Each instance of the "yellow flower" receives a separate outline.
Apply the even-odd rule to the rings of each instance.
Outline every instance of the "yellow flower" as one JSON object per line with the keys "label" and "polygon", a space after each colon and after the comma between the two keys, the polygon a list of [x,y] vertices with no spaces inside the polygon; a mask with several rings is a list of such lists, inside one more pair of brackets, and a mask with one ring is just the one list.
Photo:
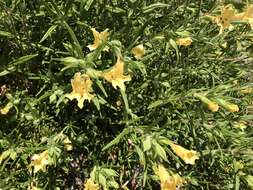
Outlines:
{"label": "yellow flower", "polygon": [[164,167],[163,165],[159,164],[157,168],[155,169],[155,173],[160,179],[161,186],[161,190],[177,190],[177,188],[183,185],[184,181],[178,174],[174,174],[171,176]]}
{"label": "yellow flower", "polygon": [[13,106],[14,105],[10,102],[8,103],[7,103],[5,107],[0,109],[0,114],[5,115],[8,113]]}
{"label": "yellow flower", "polygon": [[81,109],[83,108],[83,104],[85,99],[89,101],[90,102],[93,97],[94,96],[88,93],[93,89],[91,89],[92,83],[89,76],[85,74],[80,75],[82,74],[79,72],[74,75],[74,79],[70,81],[72,82],[71,83],[73,91],[69,94],[68,94],[65,96],[71,100],[76,99],[77,99],[78,103],[78,107]]}
{"label": "yellow flower", "polygon": [[177,44],[183,46],[187,46],[191,45],[192,41],[193,40],[189,37],[185,37],[187,38],[179,38],[176,42]]}
{"label": "yellow flower", "polygon": [[40,170],[44,171],[46,170],[46,166],[49,164],[48,157],[48,151],[46,150],[42,152],[43,153],[33,155],[31,159],[31,164],[29,165],[34,167],[34,173],[38,172]]}
{"label": "yellow flower", "polygon": [[[97,32],[95,28],[90,29],[92,30],[94,38],[94,41],[92,45],[89,45],[87,46],[91,51],[94,50],[100,46],[103,42],[107,41],[109,34],[108,29],[105,30],[100,33],[98,31]],[[104,50],[108,51],[108,47],[105,47]]]}
{"label": "yellow flower", "polygon": [[136,59],[142,59],[145,53],[144,46],[141,44],[137,46],[133,48],[132,47],[131,53],[133,53]]}
{"label": "yellow flower", "polygon": [[85,184],[84,186],[85,186],[84,190],[98,190],[99,189],[99,185],[94,183],[92,179],[88,179]]}
{"label": "yellow flower", "polygon": [[197,156],[197,152],[193,150],[188,150],[184,148],[183,147],[172,143],[171,145],[170,143],[170,146],[175,153],[187,164],[195,165],[193,164],[195,164],[195,160],[200,158]]}
{"label": "yellow flower", "polygon": [[221,15],[216,17],[216,19],[215,19],[217,24],[220,28],[219,34],[223,33],[224,30],[229,28],[230,26],[231,28],[231,22],[234,18],[235,14],[235,12],[234,8],[230,5],[226,5],[226,6],[222,8],[221,13]]}
{"label": "yellow flower", "polygon": [[103,76],[107,81],[112,83],[112,86],[116,89],[117,89],[117,85],[121,90],[125,91],[125,87],[124,82],[132,80],[130,79],[132,78],[128,75],[125,76],[124,73],[124,63],[121,58],[122,57],[118,56],[117,61],[117,62],[112,68],[112,69],[107,72],[105,72]]}

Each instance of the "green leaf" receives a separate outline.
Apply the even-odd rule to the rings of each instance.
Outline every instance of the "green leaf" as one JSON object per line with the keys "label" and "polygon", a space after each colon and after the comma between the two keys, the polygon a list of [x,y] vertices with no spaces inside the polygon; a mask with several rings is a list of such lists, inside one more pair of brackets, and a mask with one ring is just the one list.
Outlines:
{"label": "green leaf", "polygon": [[151,146],[151,136],[147,136],[145,140],[143,142],[143,148],[144,152],[150,150]]}
{"label": "green leaf", "polygon": [[235,190],[240,190],[240,176],[238,175],[236,175],[235,180]]}
{"label": "green leaf", "polygon": [[105,175],[109,177],[116,177],[118,175],[116,171],[112,169],[104,168],[102,170]]}
{"label": "green leaf", "polygon": [[100,105],[99,101],[97,97],[94,97],[92,100],[98,111],[100,111]]}
{"label": "green leaf", "polygon": [[169,42],[173,49],[175,49],[177,58],[177,63],[179,60],[179,54],[178,47],[176,43],[173,39],[170,39]]}
{"label": "green leaf", "polygon": [[119,184],[114,180],[110,180],[112,181],[108,181],[108,186],[114,188],[115,189],[119,189]]}
{"label": "green leaf", "polygon": [[100,184],[104,187],[108,186],[106,184],[106,180],[105,176],[100,173],[99,172],[98,181],[99,179],[99,184]]}
{"label": "green leaf", "polygon": [[139,146],[135,145],[135,148],[137,153],[139,157],[140,164],[144,165],[145,166],[146,165],[146,161],[144,153],[140,148]]}
{"label": "green leaf", "polygon": [[105,97],[109,97],[108,96],[100,80],[96,80],[96,83],[101,90],[105,96]]}
{"label": "green leaf", "polygon": [[96,176],[97,166],[94,166],[94,167],[91,173],[90,174],[91,179],[94,180],[95,180]]}
{"label": "green leaf", "polygon": [[117,55],[120,55],[122,50],[122,45],[120,41],[118,40],[113,40],[109,42],[108,43],[108,44],[110,48],[113,52],[114,53]]}
{"label": "green leaf", "polygon": [[80,60],[73,57],[64,57],[66,58],[61,58],[60,61],[61,61],[66,65],[73,65],[78,66],[78,65],[80,61]]}
{"label": "green leaf", "polygon": [[162,146],[157,143],[157,141],[153,140],[152,143],[154,145],[156,153],[164,160],[167,161],[167,158],[166,153]]}
{"label": "green leaf", "polygon": [[52,25],[44,35],[40,41],[39,43],[41,43],[49,37],[52,33],[53,31],[54,33],[54,31],[57,27],[57,25]]}
{"label": "green leaf", "polygon": [[10,65],[9,67],[1,72],[0,71],[0,76],[4,76],[13,72],[17,69],[16,68],[15,66],[20,65],[27,62],[38,55],[39,54],[33,54],[31,55],[27,55],[19,58],[9,63],[8,65]]}
{"label": "green leaf", "polygon": [[9,38],[14,36],[10,33],[5,31],[0,31],[0,36],[4,37],[8,37]]}
{"label": "green leaf", "polygon": [[30,60],[39,55],[37,54],[33,54],[31,55],[27,55],[19,58],[11,62],[10,64],[17,65],[19,65],[25,63]]}
{"label": "green leaf", "polygon": [[15,159],[17,156],[17,152],[16,151],[12,149],[10,153],[10,157],[12,160],[16,160]]}
{"label": "green leaf", "polygon": [[169,145],[173,142],[165,137],[160,136],[159,139],[159,143],[162,144]]}
{"label": "green leaf", "polygon": [[161,3],[157,2],[159,3],[155,3],[150,5],[143,8],[143,13],[148,13],[158,8],[162,8],[169,7],[169,5],[167,4]]}
{"label": "green leaf", "polygon": [[12,149],[9,149],[7,150],[3,152],[2,151],[1,158],[3,160],[9,157],[13,151]]}
{"label": "green leaf", "polygon": [[87,12],[88,11],[90,7],[94,0],[83,0],[84,6],[85,4],[84,8]]}
{"label": "green leaf", "polygon": [[247,182],[249,187],[253,189],[253,176],[251,175],[247,175],[245,178],[245,179]]}
{"label": "green leaf", "polygon": [[130,111],[128,101],[125,91],[121,90],[120,89],[121,95],[122,95],[125,106],[126,111],[129,115],[131,113],[131,109]]}
{"label": "green leaf", "polygon": [[117,137],[105,146],[102,150],[103,151],[111,147],[112,146],[113,146],[119,143],[122,138],[130,132],[130,129],[129,128],[125,128]]}
{"label": "green leaf", "polygon": [[151,109],[164,104],[164,101],[162,100],[158,100],[156,101],[151,103],[148,107],[148,109]]}
{"label": "green leaf", "polygon": [[15,71],[16,68],[13,66],[10,67],[1,72],[0,73],[0,77],[3,76],[4,76],[14,71]]}
{"label": "green leaf", "polygon": [[114,7],[107,5],[105,8],[109,11],[115,13],[124,13],[127,12],[123,9],[118,7]]}

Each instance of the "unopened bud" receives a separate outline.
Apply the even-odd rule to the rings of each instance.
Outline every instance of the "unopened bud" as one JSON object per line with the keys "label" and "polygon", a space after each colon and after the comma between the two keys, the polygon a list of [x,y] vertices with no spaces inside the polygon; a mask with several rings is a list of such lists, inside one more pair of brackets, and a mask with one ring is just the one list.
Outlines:
{"label": "unopened bud", "polygon": [[200,100],[206,105],[209,110],[213,112],[217,112],[219,109],[219,105],[216,103],[212,101],[203,95],[199,94],[195,93],[197,94],[194,94],[194,97],[198,98]]}
{"label": "unopened bud", "polygon": [[233,113],[234,112],[238,112],[239,110],[239,109],[238,105],[228,102],[222,99],[217,99],[218,104],[220,104],[222,106],[228,111]]}

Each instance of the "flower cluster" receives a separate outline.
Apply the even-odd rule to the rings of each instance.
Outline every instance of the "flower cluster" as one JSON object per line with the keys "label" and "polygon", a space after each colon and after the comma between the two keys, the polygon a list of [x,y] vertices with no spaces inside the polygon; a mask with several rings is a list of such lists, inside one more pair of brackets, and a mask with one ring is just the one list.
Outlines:
{"label": "flower cluster", "polygon": [[[72,90],[73,90],[70,94],[66,94],[66,97],[70,99],[71,100],[76,99],[78,102],[78,106],[81,110],[83,108],[83,104],[86,99],[90,102],[93,98],[95,96],[90,93],[94,90],[92,90],[92,82],[90,77],[94,76],[95,73],[96,77],[101,77],[112,84],[113,88],[117,89],[118,86],[120,90],[125,91],[126,88],[124,83],[131,80],[131,76],[129,75],[124,75],[124,64],[125,64],[122,56],[121,55],[117,55],[117,61],[114,66],[113,66],[109,69],[106,71],[99,71],[92,69],[87,69],[87,70],[86,74],[82,74],[79,72],[74,75],[74,79],[71,80]],[[91,51],[97,49],[99,47],[103,44],[107,42],[109,35],[108,29],[105,30],[99,33],[95,28],[90,29],[92,30],[94,38],[94,43],[91,45],[86,46],[91,50]],[[131,51],[134,55],[136,59],[142,59],[145,53],[144,46],[141,44],[132,49]],[[109,47],[105,46],[104,50],[109,51]]]}

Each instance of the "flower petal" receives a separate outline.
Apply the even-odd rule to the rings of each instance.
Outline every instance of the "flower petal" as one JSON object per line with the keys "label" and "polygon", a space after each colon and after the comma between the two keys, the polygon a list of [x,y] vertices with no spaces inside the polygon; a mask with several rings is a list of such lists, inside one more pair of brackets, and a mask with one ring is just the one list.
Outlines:
{"label": "flower petal", "polygon": [[172,143],[173,144],[170,144],[171,149],[183,160],[184,160],[185,163],[188,164],[194,165],[195,164],[195,160],[200,158],[197,156],[197,152],[193,150],[188,150],[184,148],[183,147]]}

